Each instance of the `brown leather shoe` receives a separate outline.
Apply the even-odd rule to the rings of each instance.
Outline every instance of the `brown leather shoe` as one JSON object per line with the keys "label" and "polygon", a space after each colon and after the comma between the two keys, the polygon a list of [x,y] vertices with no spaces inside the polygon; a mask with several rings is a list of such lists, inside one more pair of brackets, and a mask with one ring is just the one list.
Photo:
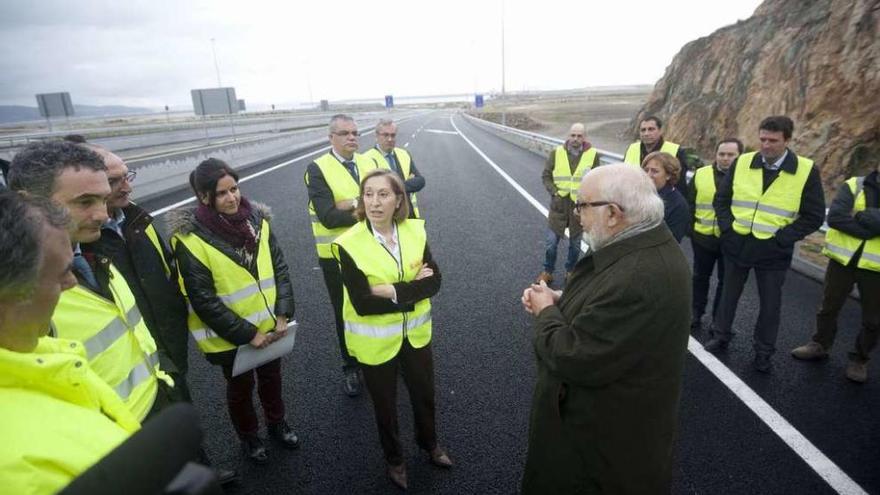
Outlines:
{"label": "brown leather shoe", "polygon": [[448,455],[443,448],[438,445],[429,453],[431,462],[436,466],[447,469],[453,466],[452,462]]}
{"label": "brown leather shoe", "polygon": [[537,278],[535,283],[539,285],[542,280],[548,287],[554,280],[553,275],[543,270]]}
{"label": "brown leather shoe", "polygon": [[407,483],[407,475],[406,470],[405,463],[401,462],[402,463],[396,466],[390,465],[387,466],[387,474],[390,480],[399,488],[403,490],[406,490],[408,486]]}

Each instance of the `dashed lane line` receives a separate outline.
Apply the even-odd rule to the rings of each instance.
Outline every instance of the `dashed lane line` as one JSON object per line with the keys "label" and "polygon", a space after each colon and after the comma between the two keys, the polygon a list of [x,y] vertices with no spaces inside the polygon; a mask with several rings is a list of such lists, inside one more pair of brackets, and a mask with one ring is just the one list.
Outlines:
{"label": "dashed lane line", "polygon": [[[849,495],[860,495],[868,493],[811,442],[734,373],[709,352],[693,337],[689,337],[688,349],[695,357],[751,410],[785,443],[800,457],[824,480],[838,493]],[[518,192],[541,213],[546,217],[549,211],[524,189],[470,140],[456,125],[452,116],[449,121],[464,141],[468,144]]]}

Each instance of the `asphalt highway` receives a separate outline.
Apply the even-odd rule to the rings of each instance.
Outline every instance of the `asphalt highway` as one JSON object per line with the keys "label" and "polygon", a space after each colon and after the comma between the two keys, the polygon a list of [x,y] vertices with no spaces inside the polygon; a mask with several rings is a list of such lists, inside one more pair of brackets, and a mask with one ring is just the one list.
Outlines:
{"label": "asphalt highway", "polygon": [[[443,275],[443,286],[432,302],[438,433],[456,466],[448,472],[432,467],[414,442],[411,413],[404,386],[399,387],[399,415],[411,493],[516,494],[525,460],[530,402],[535,378],[531,318],[520,308],[519,295],[541,269],[546,219],[527,195],[546,207],[549,200],[539,178],[544,158],[512,145],[449,112],[436,112],[404,122],[398,130],[398,146],[406,145],[427,182],[418,202],[427,223],[428,241]],[[735,324],[736,336],[729,350],[718,358],[698,358],[705,335],[696,335],[685,368],[676,447],[673,492],[692,494],[787,493],[880,493],[880,373],[876,369],[866,385],[851,384],[842,375],[860,321],[857,302],[848,302],[841,316],[839,337],[830,359],[821,363],[797,363],[787,352],[810,337],[822,285],[791,271],[786,279],[782,323],[773,373],[765,375],[752,371],[751,330],[758,313],[757,290],[752,282],[746,287]],[[309,493],[394,493],[398,490],[387,480],[369,397],[345,397],[341,384],[341,365],[329,302],[318,265],[309,223],[303,173],[319,150],[266,172],[272,163],[247,170],[244,176],[263,173],[242,183],[243,195],[273,207],[273,229],[285,251],[294,284],[299,328],[294,352],[284,359],[284,389],[289,422],[301,438],[301,449],[289,452],[270,443],[270,464],[256,467],[244,462],[225,408],[225,386],[219,369],[208,364],[192,343],[189,381],[206,430],[208,452],[217,464],[240,469],[242,481],[229,492],[239,494]],[[178,191],[144,204],[149,211],[161,211],[191,196]],[[361,150],[373,145],[373,136],[363,136]],[[690,257],[689,240],[682,247]]]}

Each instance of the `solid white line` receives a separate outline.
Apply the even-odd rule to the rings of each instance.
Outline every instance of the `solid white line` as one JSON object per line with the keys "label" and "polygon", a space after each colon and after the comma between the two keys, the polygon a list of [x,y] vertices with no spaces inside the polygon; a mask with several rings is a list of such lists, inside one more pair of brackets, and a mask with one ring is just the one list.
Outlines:
{"label": "solid white line", "polygon": [[459,132],[436,129],[425,129],[425,132],[441,134],[448,134],[455,135],[460,133],[457,133]]}
{"label": "solid white line", "polygon": [[[786,444],[838,493],[850,495],[867,493],[839,467],[824,454],[735,374],[713,355],[705,350],[701,344],[692,337],[689,337],[688,350],[751,410]],[[451,116],[450,122],[464,140],[492,167],[539,211],[547,217],[548,211],[497,165],[457,128]]]}

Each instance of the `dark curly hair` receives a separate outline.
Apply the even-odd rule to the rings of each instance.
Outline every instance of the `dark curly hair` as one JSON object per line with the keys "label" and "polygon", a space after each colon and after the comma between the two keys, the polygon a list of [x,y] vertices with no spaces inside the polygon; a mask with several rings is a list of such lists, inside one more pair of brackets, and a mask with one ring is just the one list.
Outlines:
{"label": "dark curly hair", "polygon": [[73,168],[78,171],[84,168],[90,170],[107,172],[107,168],[102,157],[93,151],[74,143],[63,141],[51,141],[28,145],[13,158],[9,169],[8,185],[11,190],[26,191],[30,194],[49,198],[55,190],[55,179],[67,168]]}

